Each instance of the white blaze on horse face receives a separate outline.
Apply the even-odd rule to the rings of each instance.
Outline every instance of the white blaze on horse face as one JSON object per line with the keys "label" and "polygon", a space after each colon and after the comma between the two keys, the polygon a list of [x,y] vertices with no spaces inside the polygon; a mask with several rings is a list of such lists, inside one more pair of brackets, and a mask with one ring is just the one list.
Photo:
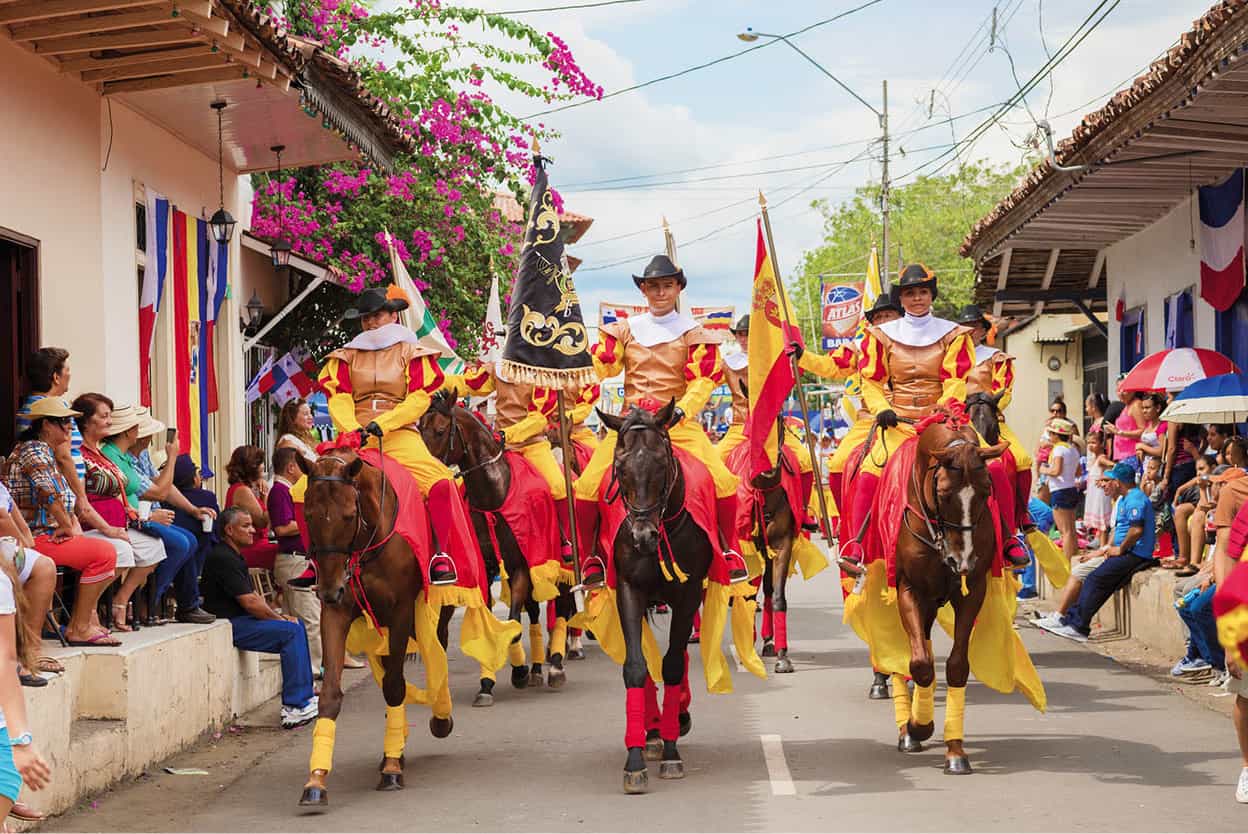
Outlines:
{"label": "white blaze on horse face", "polygon": [[961,518],[959,523],[964,529],[958,532],[961,546],[956,554],[958,572],[964,574],[969,571],[973,555],[974,541],[973,531],[969,529],[972,522],[972,507],[975,496],[974,487],[967,483],[957,494],[957,500],[961,510]]}

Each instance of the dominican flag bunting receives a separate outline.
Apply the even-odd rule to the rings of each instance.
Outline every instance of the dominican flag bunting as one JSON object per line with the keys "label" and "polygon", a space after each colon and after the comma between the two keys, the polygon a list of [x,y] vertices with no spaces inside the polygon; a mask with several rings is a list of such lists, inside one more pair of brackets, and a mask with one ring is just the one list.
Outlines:
{"label": "dominican flag bunting", "polygon": [[1245,254],[1244,169],[1239,169],[1221,184],[1199,188],[1198,200],[1201,229],[1201,297],[1217,310],[1225,311],[1233,305],[1245,286]]}
{"label": "dominican flag bunting", "polygon": [[139,314],[139,337],[140,389],[141,403],[149,409],[152,403],[151,380],[151,364],[155,338],[155,325],[162,299],[169,258],[170,207],[168,198],[147,188],[145,201],[146,205],[146,243],[144,275],[142,284]]}
{"label": "dominican flag bunting", "polygon": [[[690,306],[687,313],[702,327],[711,330],[727,331],[735,318],[735,306]],[[632,315],[644,314],[649,308],[645,305],[621,304],[610,302],[600,302],[599,319],[601,325],[612,324],[625,319]]]}
{"label": "dominican flag bunting", "polygon": [[276,353],[271,349],[258,371],[246,388],[245,395],[245,401],[249,405],[259,399],[268,389],[262,391],[262,382],[269,374],[276,362]]}

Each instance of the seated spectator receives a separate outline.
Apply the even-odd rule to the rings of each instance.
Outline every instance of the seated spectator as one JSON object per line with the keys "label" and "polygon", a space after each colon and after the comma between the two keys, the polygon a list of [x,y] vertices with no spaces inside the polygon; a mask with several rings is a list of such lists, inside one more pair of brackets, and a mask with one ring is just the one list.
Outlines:
{"label": "seated spectator", "polygon": [[1077,601],[1055,626],[1047,626],[1052,633],[1081,642],[1088,640],[1092,618],[1117,589],[1125,585],[1136,572],[1154,566],[1155,526],[1154,512],[1151,500],[1135,485],[1136,475],[1134,468],[1119,462],[1106,473],[1104,488],[1117,502],[1113,544],[1093,552],[1093,558],[1104,556],[1106,560],[1089,573],[1084,582]]}
{"label": "seated spectator", "polygon": [[318,671],[322,666],[322,649],[320,635],[321,602],[310,587],[291,586],[290,581],[304,575],[310,564],[295,515],[295,506],[290,489],[302,474],[296,459],[301,452],[296,447],[286,446],[275,449],[273,459],[275,478],[267,498],[267,512],[276,537],[278,550],[273,570],[275,582],[282,590],[283,608],[300,618],[307,630],[312,668]]}
{"label": "seated spectator", "polygon": [[[219,507],[215,493],[203,487],[202,475],[190,455],[182,454],[175,459],[173,484],[193,507],[211,509],[214,514],[219,514]],[[174,524],[195,536],[198,544],[190,565],[196,584],[196,596],[198,599],[198,580],[208,551],[215,542],[213,519],[204,520],[180,508],[174,508]],[[180,602],[179,611],[180,619],[182,614]]]}
{"label": "seated spectator", "polygon": [[1214,459],[1205,455],[1199,455],[1195,461],[1195,476],[1177,487],[1173,512],[1175,532],[1178,543],[1178,556],[1171,560],[1163,560],[1162,567],[1176,570],[1178,576],[1186,577],[1196,574],[1196,566],[1202,563],[1206,542],[1206,522],[1208,512],[1214,508],[1211,477],[1214,472]]}
{"label": "seated spectator", "polygon": [[1212,601],[1216,589],[1212,567],[1214,561],[1208,560],[1199,572],[1193,587],[1185,591],[1175,604],[1178,615],[1188,633],[1187,652],[1171,669],[1170,674],[1175,677],[1190,677],[1212,673],[1212,685],[1221,686],[1226,682],[1225,656],[1217,637],[1216,619],[1213,614]]}
{"label": "seated spectator", "polygon": [[78,590],[72,614],[63,634],[69,644],[86,646],[121,645],[99,622],[96,610],[99,598],[115,576],[116,550],[107,542],[85,536],[75,512],[77,498],[57,463],[54,447],[68,444],[73,420],[81,414],[64,406],[58,397],[47,397],[34,403],[26,413],[30,425],[19,437],[19,441],[3,465],[3,480],[34,537],[34,545],[39,552],[49,557],[59,566],[70,568],[80,573]]}
{"label": "seated spectator", "polygon": [[[28,602],[29,621],[32,626],[44,623],[50,614],[55,590],[57,575],[55,562],[34,549],[34,537],[4,484],[0,481],[0,557],[13,565],[20,585]],[[39,657],[34,669],[39,672],[64,673],[64,666],[52,657]],[[22,669],[19,675],[24,686],[45,686],[47,679]]]}
{"label": "seated spectator", "polygon": [[[67,396],[71,377],[68,350],[55,347],[45,347],[37,350],[27,358],[24,371],[30,393],[23,398],[15,421],[18,434],[30,429],[31,421],[26,413],[34,402],[45,397],[56,397],[67,409],[72,406]],[[81,508],[89,507],[84,488],[85,465],[81,450],[82,438],[76,423],[71,427],[69,443],[54,447],[58,467],[77,498],[77,505]]]}
{"label": "seated spectator", "polygon": [[228,487],[226,498],[226,507],[240,507],[250,514],[255,530],[255,541],[243,550],[243,555],[249,567],[254,567],[273,570],[279,545],[268,541],[269,517],[265,508],[269,489],[265,476],[265,463],[263,450],[255,446],[245,445],[234,449],[227,467]]}
{"label": "seated spectator", "polygon": [[1077,485],[1080,468],[1080,457],[1078,452],[1070,443],[1075,424],[1061,418],[1054,418],[1049,421],[1046,431],[1053,440],[1046,463],[1040,466],[1040,472],[1047,477],[1055,523],[1062,537],[1062,549],[1068,561],[1072,559],[1078,548],[1076,525],[1076,512],[1081,501]]}
{"label": "seated spectator", "polygon": [[205,564],[201,585],[205,608],[217,616],[231,621],[234,646],[244,650],[280,654],[282,671],[282,696],[281,725],[287,729],[305,725],[317,717],[318,700],[313,691],[313,676],[305,628],[295,617],[278,615],[254,589],[241,551],[253,543],[254,527],[250,514],[240,507],[227,507],[220,516],[217,524],[221,540],[210,551]]}
{"label": "seated spectator", "polygon": [[19,666],[31,667],[36,663],[35,650],[39,642],[21,586],[12,564],[0,559],[0,820],[17,811],[23,819],[39,820],[42,814],[17,802],[23,783],[36,791],[44,788],[50,776],[50,769],[35,746],[17,673]]}
{"label": "seated spectator", "polygon": [[141,522],[137,506],[128,502],[127,489],[129,476],[121,471],[105,454],[101,448],[105,438],[118,431],[125,432],[137,426],[137,419],[132,410],[126,415],[119,410],[115,417],[112,400],[100,394],[88,393],[74,399],[75,408],[81,415],[77,420],[83,438],[82,451],[86,468],[84,483],[87,498],[93,508],[110,527],[103,531],[91,531],[87,535],[104,537],[116,551],[116,566],[127,570],[112,600],[113,629],[125,633],[136,629],[128,623],[127,608],[134,593],[167,557],[165,546],[160,539],[140,529]]}
{"label": "seated spectator", "polygon": [[1248,438],[1240,436],[1235,436],[1228,439],[1223,448],[1224,464],[1242,470],[1248,467]]}
{"label": "seated spectator", "polygon": [[[1075,556],[1071,563],[1071,573],[1066,583],[1061,589],[1061,596],[1055,611],[1037,621],[1036,625],[1046,628],[1059,626],[1062,618],[1078,600],[1084,582],[1091,573],[1105,562],[1105,556],[1095,551],[1089,551]],[[1117,503],[1112,501],[1108,522],[1108,527],[1111,531],[1115,528]],[[1102,478],[1098,486],[1108,495]],[[1101,548],[1108,546],[1107,541]]]}
{"label": "seated spectator", "polygon": [[1205,454],[1215,456],[1217,465],[1226,463],[1223,455],[1227,441],[1235,434],[1235,426],[1227,424],[1210,424],[1206,430],[1206,441]]}

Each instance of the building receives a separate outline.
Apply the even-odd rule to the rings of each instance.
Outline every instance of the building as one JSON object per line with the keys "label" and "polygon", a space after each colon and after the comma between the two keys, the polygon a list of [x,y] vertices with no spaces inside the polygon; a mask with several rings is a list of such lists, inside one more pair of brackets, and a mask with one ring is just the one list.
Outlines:
{"label": "building", "polygon": [[[238,219],[246,216],[244,175],[276,168],[273,146],[284,145],[283,166],[304,166],[363,157],[384,168],[411,146],[384,106],[367,93],[351,70],[309,42],[290,38],[250,0],[20,0],[0,4],[0,122],[10,127],[0,133],[5,187],[0,193],[0,283],[6,344],[0,370],[0,451],[7,451],[13,441],[12,413],[22,391],[23,357],[40,345],[61,345],[72,352],[73,392],[102,391],[121,403],[140,400],[139,300],[145,261],[145,204],[149,188],[190,216],[205,219],[222,206]],[[239,285],[241,223],[229,246],[229,292],[220,312],[213,356],[219,391],[242,392],[245,386],[240,318],[253,287]],[[175,424],[175,326],[167,299],[156,321],[152,398],[155,413]],[[204,430],[212,436],[208,464],[219,471],[231,448],[245,439],[242,397],[226,394]],[[254,282],[282,282],[271,267]],[[215,102],[222,102],[220,146]]]}
{"label": "building", "polygon": [[1104,350],[1091,351],[1092,365],[1104,364],[1105,372],[1092,372],[1085,341],[1083,391],[1109,393],[1111,379],[1131,368],[1142,356],[1169,347],[1197,346],[1217,349],[1248,368],[1248,295],[1243,290],[1242,269],[1227,309],[1215,309],[1201,273],[1202,236],[1196,197],[1199,188],[1223,182],[1248,162],[1248,106],[1242,97],[1248,83],[1248,0],[1225,0],[1212,7],[1148,71],[1090,115],[1017,188],[973,228],[960,250],[976,268],[975,300],[998,315],[1081,314],[1090,334],[1100,331],[1106,339]]}

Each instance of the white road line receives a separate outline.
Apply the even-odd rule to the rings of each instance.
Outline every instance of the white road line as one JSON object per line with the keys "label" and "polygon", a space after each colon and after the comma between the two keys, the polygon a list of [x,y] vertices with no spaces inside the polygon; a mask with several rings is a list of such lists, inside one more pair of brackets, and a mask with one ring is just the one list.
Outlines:
{"label": "white road line", "polygon": [[760,738],[768,771],[771,789],[774,796],[793,796],[797,793],[796,788],[792,780],[783,749],[781,736],[773,734],[762,734]]}

